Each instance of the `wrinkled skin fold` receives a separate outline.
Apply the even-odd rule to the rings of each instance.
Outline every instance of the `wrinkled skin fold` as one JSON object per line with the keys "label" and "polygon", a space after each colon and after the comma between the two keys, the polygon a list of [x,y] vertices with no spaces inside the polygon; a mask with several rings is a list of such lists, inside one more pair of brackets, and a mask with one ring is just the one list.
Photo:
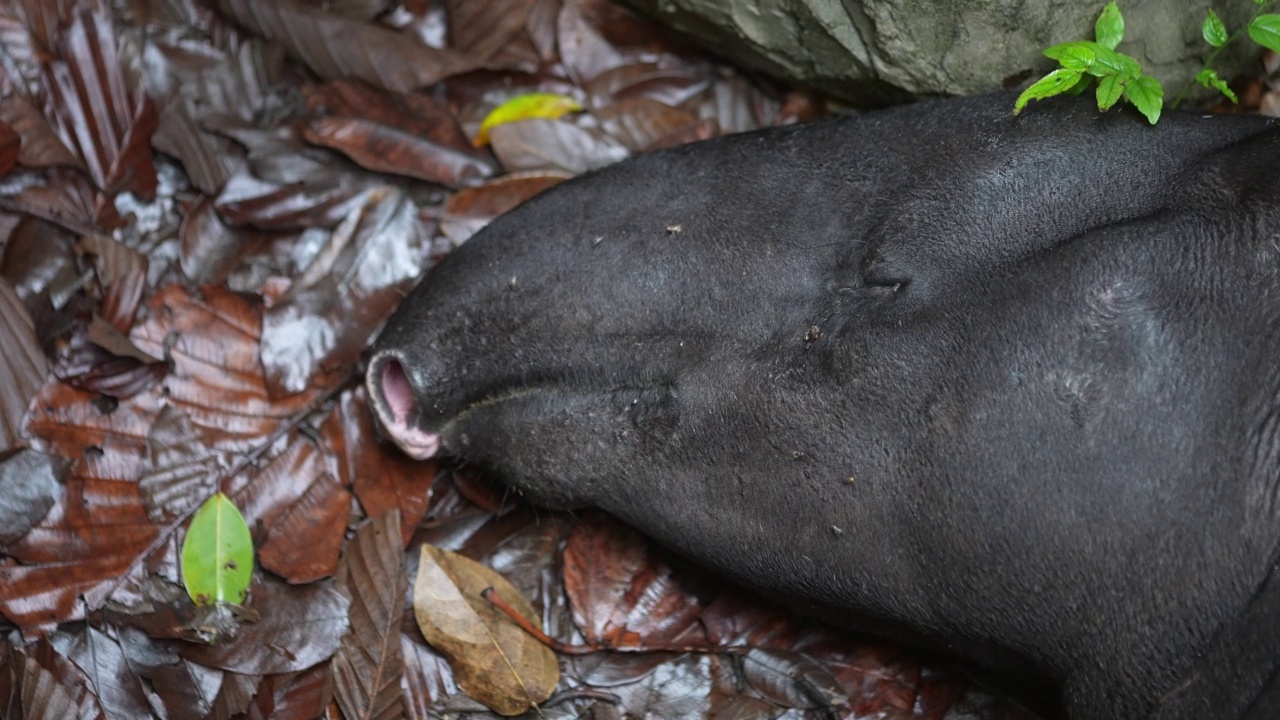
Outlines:
{"label": "wrinkled skin fold", "polygon": [[556,187],[497,220],[430,272],[384,330],[369,366],[369,391],[385,432],[415,457],[456,456],[550,507],[601,507],[683,554],[812,615],[951,653],[1017,685],[1051,694],[1059,716],[1075,719],[1280,717],[1280,586],[1269,578],[1280,544],[1280,128],[1260,119],[1169,113],[1153,128],[1126,111],[1100,115],[1083,100],[1043,101],[1012,118],[1012,97],[1001,95],[935,103],[738,136],[648,154]]}

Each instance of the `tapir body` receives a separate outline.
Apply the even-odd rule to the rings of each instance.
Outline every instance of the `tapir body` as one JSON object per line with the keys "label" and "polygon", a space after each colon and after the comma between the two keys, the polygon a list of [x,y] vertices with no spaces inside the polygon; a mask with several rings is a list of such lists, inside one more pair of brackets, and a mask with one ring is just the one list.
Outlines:
{"label": "tapir body", "polygon": [[370,365],[370,392],[384,428],[411,454],[457,456],[547,506],[603,508],[686,556],[823,619],[936,648],[1057,699],[1060,716],[1077,719],[1280,717],[1280,390],[1280,126],[1260,119],[1167,113],[1154,128],[1129,111],[1100,114],[1083,99],[1044,101],[1013,117],[1011,96],[1000,95],[927,104],[724,138],[647,154],[553,188],[497,220],[430,272],[385,328]]}

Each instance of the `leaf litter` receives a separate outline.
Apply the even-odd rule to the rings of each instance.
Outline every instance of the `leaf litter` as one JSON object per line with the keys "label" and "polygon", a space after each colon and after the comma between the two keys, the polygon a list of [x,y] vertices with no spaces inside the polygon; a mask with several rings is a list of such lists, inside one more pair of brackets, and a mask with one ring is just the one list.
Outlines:
{"label": "leaf litter", "polygon": [[[359,382],[361,357],[377,330],[422,272],[497,216],[561,180],[645,150],[816,117],[825,103],[809,93],[761,86],[605,0],[353,0],[342,2],[219,0],[0,0],[0,374],[10,378],[0,389],[0,714],[40,717],[385,718],[529,713],[533,716],[1023,718],[1030,716],[915,654],[816,625],[694,570],[603,514],[568,516],[524,507],[462,468],[410,461],[377,436]],[[257,558],[243,607],[194,604],[182,586],[181,546],[197,507],[221,496],[242,515]],[[487,587],[550,637],[593,652],[558,657],[478,594]]]}

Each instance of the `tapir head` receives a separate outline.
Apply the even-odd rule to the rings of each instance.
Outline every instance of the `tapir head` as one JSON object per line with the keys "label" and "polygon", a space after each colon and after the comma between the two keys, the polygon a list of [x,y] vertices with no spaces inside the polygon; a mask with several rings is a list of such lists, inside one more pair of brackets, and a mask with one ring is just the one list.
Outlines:
{"label": "tapir head", "polygon": [[1178,684],[1214,632],[1238,613],[1266,576],[1280,536],[1276,497],[1280,274],[1280,134],[1265,122],[1170,115],[1154,129],[1124,114],[1098,116],[1083,105],[1046,103],[1014,118],[1004,97],[955,101],[731,137],[650,154],[560,185],[492,223],[428,274],[380,336],[369,369],[370,398],[387,433],[414,457],[451,456],[481,468],[540,504],[602,507],[687,555],[826,618],[945,647],[1002,672],[1021,672],[1059,688],[1069,711],[1082,717],[1139,717]]}

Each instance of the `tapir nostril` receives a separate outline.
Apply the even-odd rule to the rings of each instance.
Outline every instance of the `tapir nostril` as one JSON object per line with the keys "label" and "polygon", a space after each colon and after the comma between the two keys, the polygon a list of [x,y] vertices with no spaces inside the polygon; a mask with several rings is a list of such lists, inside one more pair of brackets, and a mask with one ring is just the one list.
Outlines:
{"label": "tapir nostril", "polygon": [[416,459],[426,459],[435,455],[440,448],[440,436],[436,433],[428,432],[417,425],[416,401],[411,383],[403,365],[395,357],[375,358],[370,367],[368,390],[372,399],[372,405],[381,422],[386,434],[410,456]]}
{"label": "tapir nostril", "polygon": [[402,365],[398,360],[390,359],[383,366],[381,374],[381,389],[382,395],[396,423],[407,423],[412,416],[414,407],[414,399],[411,385]]}

